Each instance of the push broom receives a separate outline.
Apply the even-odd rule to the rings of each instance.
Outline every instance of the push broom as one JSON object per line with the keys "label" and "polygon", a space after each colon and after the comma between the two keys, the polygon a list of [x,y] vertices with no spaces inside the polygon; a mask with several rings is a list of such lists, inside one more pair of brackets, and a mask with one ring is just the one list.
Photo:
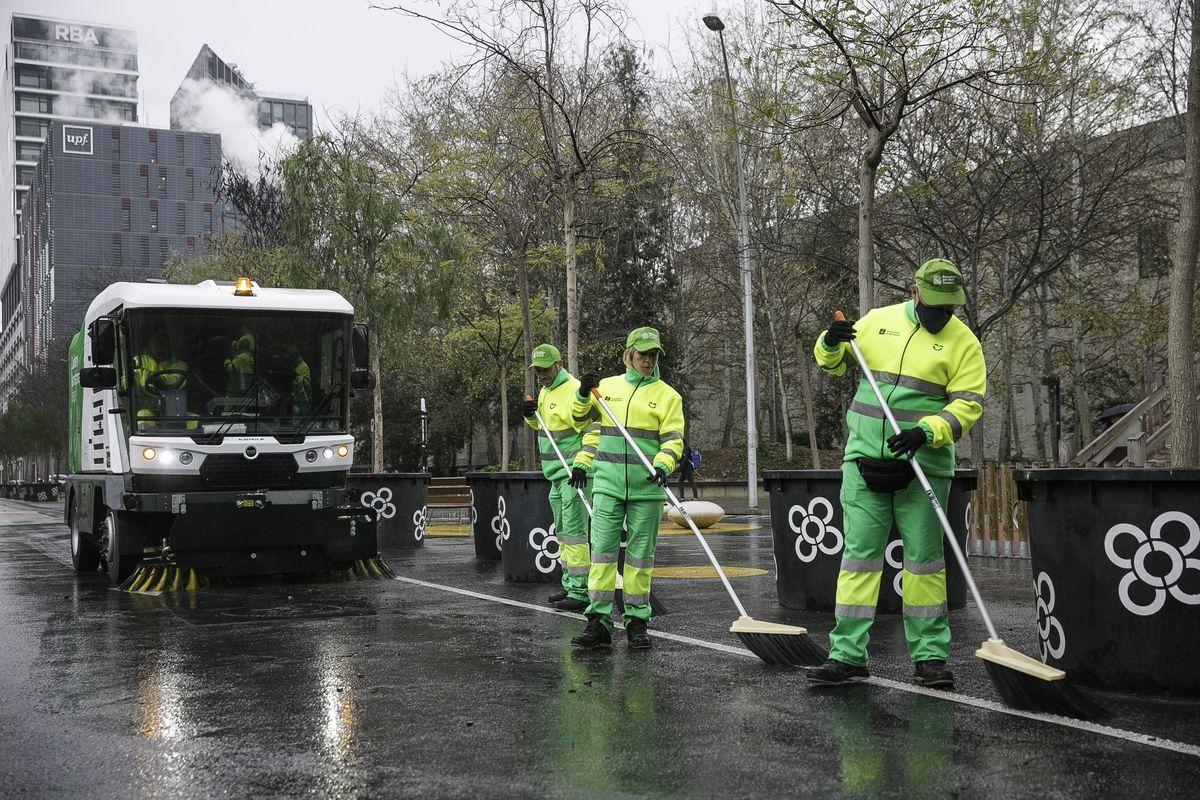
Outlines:
{"label": "push broom", "polygon": [[[1017,709],[1045,712],[1089,720],[1107,717],[1110,712],[1064,680],[1066,673],[1025,655],[1007,646],[999,636],[945,513],[917,459],[913,457],[908,461],[932,505],[984,622],[989,637],[974,654],[983,661],[992,681],[1005,703]],[[849,340],[862,374],[868,382],[894,433],[899,434],[901,430],[856,342]],[[834,314],[835,320],[844,321],[845,317],[840,311]]]}
{"label": "push broom", "polygon": [[[755,620],[749,616],[708,544],[684,507],[668,486],[662,486],[665,495],[699,541],[741,616],[731,624],[730,629],[747,648],[766,663],[778,666],[814,666],[824,663],[827,655],[808,634],[806,628]],[[629,433],[594,387],[590,392],[651,475],[655,475],[655,468],[636,444]]]}
{"label": "push broom", "polygon": [[[572,466],[568,463],[553,437],[547,425],[535,407],[534,412],[536,418],[552,447],[559,461],[569,474],[572,470]],[[656,615],[666,614],[666,608],[652,590],[649,599],[652,613]],[[619,611],[623,612],[622,581],[620,570],[618,570],[616,595],[613,603]],[[590,519],[593,517],[593,510],[582,488],[575,487]],[[532,397],[527,394],[524,400],[532,402]]]}

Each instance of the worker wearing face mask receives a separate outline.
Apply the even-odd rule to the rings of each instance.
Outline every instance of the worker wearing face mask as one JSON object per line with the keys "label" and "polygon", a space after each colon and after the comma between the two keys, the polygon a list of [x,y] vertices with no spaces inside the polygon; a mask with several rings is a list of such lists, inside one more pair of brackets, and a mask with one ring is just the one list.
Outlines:
{"label": "worker wearing face mask", "polygon": [[835,617],[829,660],[807,674],[812,684],[839,685],[868,677],[866,645],[876,609],[888,536],[894,520],[900,532],[904,550],[902,582],[904,629],[917,686],[952,687],[954,678],[947,666],[950,639],[941,525],[907,460],[917,458],[942,506],[946,507],[955,464],[954,445],[982,415],[987,376],[980,342],[967,326],[954,316],[954,309],[965,302],[962,273],[947,259],[931,259],[916,271],[910,301],[873,309],[856,322],[836,321],[818,339],[813,350],[818,366],[828,375],[841,376],[855,359],[848,343],[855,339],[902,431],[894,435],[865,377],[861,379],[847,415],[849,436],[845,449],[840,499],[843,510],[845,544],[837,586]]}

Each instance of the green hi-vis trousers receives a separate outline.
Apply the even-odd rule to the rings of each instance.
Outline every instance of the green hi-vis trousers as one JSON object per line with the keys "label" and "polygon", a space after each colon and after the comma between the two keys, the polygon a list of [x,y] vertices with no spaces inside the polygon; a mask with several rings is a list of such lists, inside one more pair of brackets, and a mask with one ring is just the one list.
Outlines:
{"label": "green hi-vis trousers", "polygon": [[588,521],[587,512],[577,490],[569,485],[569,474],[551,482],[549,497],[557,537],[560,544],[560,560],[562,568],[562,585],[569,597],[583,601],[588,600],[588,577],[590,560],[588,538]]}
{"label": "green hi-vis trousers", "polygon": [[[869,631],[875,616],[888,537],[894,518],[903,542],[902,596],[904,629],[912,662],[947,658],[950,639],[941,525],[918,480],[914,478],[904,491],[893,493],[873,493],[866,486],[855,463],[845,461],[840,499],[843,510],[845,545],[837,584],[834,628],[830,635],[830,658],[856,666],[866,666]],[[928,478],[941,505],[946,508],[950,478]]]}
{"label": "green hi-vis trousers", "polygon": [[623,520],[627,528],[627,539],[623,575],[624,620],[637,618],[648,622],[651,616],[650,590],[658,528],[662,512],[662,500],[623,500],[597,493],[594,497],[591,548],[591,565],[588,580],[589,605],[584,614],[590,616],[597,615],[611,631],[622,526]]}

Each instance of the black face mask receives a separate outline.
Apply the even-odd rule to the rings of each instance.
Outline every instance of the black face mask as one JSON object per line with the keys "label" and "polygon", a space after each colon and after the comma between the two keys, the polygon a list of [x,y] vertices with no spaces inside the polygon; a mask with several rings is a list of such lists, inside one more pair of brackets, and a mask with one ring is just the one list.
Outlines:
{"label": "black face mask", "polygon": [[953,310],[949,308],[938,308],[926,306],[918,300],[915,307],[916,315],[922,327],[933,334],[940,332],[953,316]]}

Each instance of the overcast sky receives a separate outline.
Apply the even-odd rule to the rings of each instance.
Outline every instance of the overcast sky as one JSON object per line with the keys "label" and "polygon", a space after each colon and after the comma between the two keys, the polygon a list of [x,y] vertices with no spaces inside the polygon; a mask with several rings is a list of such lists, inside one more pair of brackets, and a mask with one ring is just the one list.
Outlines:
{"label": "overcast sky", "polygon": [[[424,24],[390,13],[370,9],[364,0],[75,0],[0,0],[8,40],[8,17],[13,12],[133,28],[138,32],[143,123],[167,128],[169,100],[204,42],[226,61],[238,64],[244,75],[260,89],[308,94],[321,122],[330,112],[378,109],[385,92],[406,74],[417,76],[430,72],[455,55],[451,42]],[[661,50],[681,41],[680,25],[700,25],[698,12],[719,5],[705,0],[628,0],[636,26],[629,34]]]}

